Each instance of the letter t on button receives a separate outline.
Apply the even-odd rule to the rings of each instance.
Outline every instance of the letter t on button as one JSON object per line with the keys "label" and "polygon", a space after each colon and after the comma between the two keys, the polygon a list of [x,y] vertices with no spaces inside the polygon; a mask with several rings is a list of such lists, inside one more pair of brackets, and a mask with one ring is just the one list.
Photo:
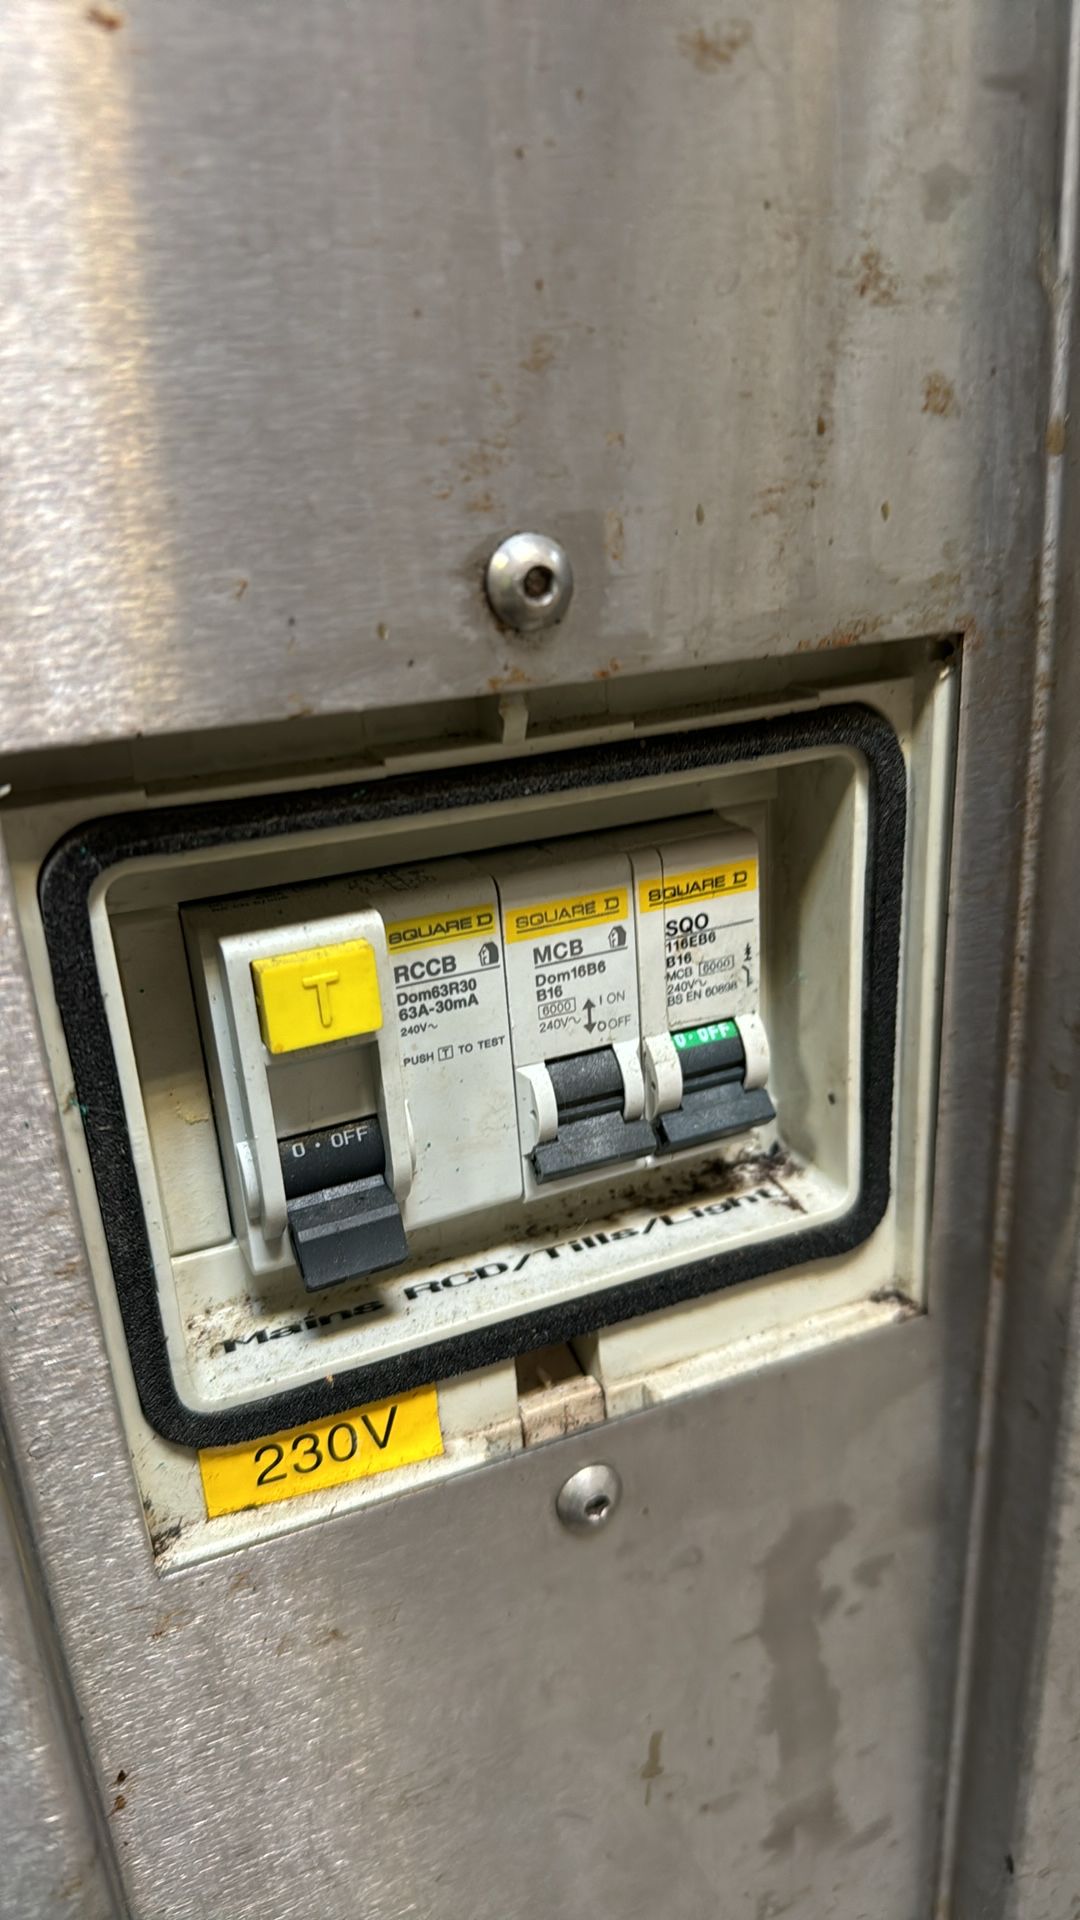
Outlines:
{"label": "letter t on button", "polygon": [[263,1042],[271,1053],[279,1054],[378,1031],[382,1021],[374,948],[363,939],[251,961],[251,968]]}
{"label": "letter t on button", "polygon": [[340,973],[335,970],[328,970],[321,973],[308,975],[301,980],[302,987],[308,991],[315,991],[321,1025],[325,1028],[332,1027],[333,1017],[331,1010],[330,987],[340,981]]}

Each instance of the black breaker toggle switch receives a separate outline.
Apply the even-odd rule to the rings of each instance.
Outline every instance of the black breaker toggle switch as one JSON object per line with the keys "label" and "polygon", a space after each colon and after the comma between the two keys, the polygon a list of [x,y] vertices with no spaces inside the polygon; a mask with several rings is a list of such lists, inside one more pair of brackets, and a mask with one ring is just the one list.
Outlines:
{"label": "black breaker toggle switch", "polygon": [[746,1065],[744,1046],[735,1021],[725,1021],[713,1029],[692,1029],[674,1036],[683,1076],[683,1097],[679,1109],[660,1115],[656,1123],[662,1152],[700,1145],[765,1124],[776,1116],[773,1105],[765,1089],[746,1089],[743,1083]]}
{"label": "black breaker toggle switch", "polygon": [[350,1123],[282,1140],[278,1142],[287,1206],[287,1216],[297,1262],[307,1291],[312,1292],[400,1264],[409,1254],[399,1206],[385,1179],[385,1149],[378,1119],[373,1116]]}
{"label": "black breaker toggle switch", "polygon": [[652,1125],[643,1119],[628,1121],[623,1116],[624,1083],[615,1051],[609,1047],[546,1062],[558,1109],[558,1131],[555,1140],[538,1144],[531,1157],[538,1181],[544,1182],[656,1152],[656,1136]]}

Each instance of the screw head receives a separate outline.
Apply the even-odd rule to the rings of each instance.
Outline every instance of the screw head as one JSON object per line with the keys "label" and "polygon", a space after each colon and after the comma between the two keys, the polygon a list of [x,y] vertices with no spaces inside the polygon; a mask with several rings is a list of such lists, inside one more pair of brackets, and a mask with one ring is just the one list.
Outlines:
{"label": "screw head", "polygon": [[567,613],[573,591],[573,574],[567,554],[559,543],[539,533],[519,532],[505,539],[490,557],[484,581],[491,608],[500,622],[520,632],[534,632],[558,623]]}
{"label": "screw head", "polygon": [[593,1464],[580,1469],[570,1477],[560,1490],[556,1499],[556,1512],[563,1525],[573,1532],[590,1533],[606,1525],[613,1515],[621,1499],[622,1485],[617,1470],[606,1464]]}

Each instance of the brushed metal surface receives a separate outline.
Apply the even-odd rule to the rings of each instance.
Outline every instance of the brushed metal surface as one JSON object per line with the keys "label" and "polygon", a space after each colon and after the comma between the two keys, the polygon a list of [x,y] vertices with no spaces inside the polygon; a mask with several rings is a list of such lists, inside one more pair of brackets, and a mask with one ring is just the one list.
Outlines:
{"label": "brushed metal surface", "polygon": [[[590,1436],[166,1580],[155,1576],[120,1427],[18,936],[0,898],[1,1110],[15,1118],[0,1167],[0,1399],[118,1870],[134,1920],[374,1919],[541,1920],[562,1909],[618,1920],[816,1912],[899,1920],[930,1911],[937,1872],[991,1239],[1005,1035],[1041,529],[1045,392],[1064,0],[918,0],[907,6],[816,0],[704,16],[649,0],[631,8],[312,4],[306,7],[29,0],[0,14],[0,331],[2,740],[19,751],[562,681],[941,630],[966,632],[929,1318],[613,1426],[603,1447],[626,1490],[618,1514],[593,1538],[567,1535],[551,1504],[570,1471],[597,1456]],[[578,581],[571,617],[539,644],[497,634],[482,604],[482,561],[496,538],[532,523],[565,540]],[[52,1920],[50,1884],[40,1880],[16,1920]],[[1047,977],[1046,1038],[1059,1011]]]}
{"label": "brushed metal surface", "polygon": [[[34,1134],[16,1178],[25,1195],[4,1277],[13,1329],[0,1364],[37,1497],[35,1515],[106,1807],[122,1769],[124,1804],[110,1822],[133,1913],[144,1916],[333,1916],[431,1914],[543,1917],[567,1905],[619,1916],[703,1916],[719,1888],[765,1905],[829,1897],[854,1915],[872,1881],[879,1913],[909,1914],[925,1839],[927,1755],[940,1749],[945,1702],[935,1684],[941,1405],[928,1359],[930,1323],[916,1322],[822,1360],[617,1424],[604,1439],[626,1489],[611,1525],[585,1540],[568,1535],[553,1511],[556,1490],[596,1445],[591,1434],[423,1495],[164,1580],[154,1575],[112,1402],[58,1165],[43,1154],[54,1126],[47,1097],[27,1083],[9,1085]],[[29,1021],[11,1052],[34,1075]],[[8,978],[3,1005],[10,1021],[18,1006]]]}
{"label": "brushed metal surface", "polygon": [[619,1512],[598,1536],[575,1540],[556,1521],[553,1498],[570,1471],[595,1457],[595,1434],[165,1580],[154,1573],[111,1391],[17,940],[9,927],[0,975],[5,1030],[4,1111],[21,1117],[0,1177],[6,1226],[0,1388],[27,1483],[30,1514],[131,1913],[141,1920],[215,1920],[369,1913],[533,1917],[574,1902],[616,1920],[662,1912],[705,1920],[718,1896],[765,1915],[798,1905],[905,1920],[929,1907],[937,1859],[972,1437],[994,1137],[971,1118],[995,1107],[1002,976],[1012,937],[986,903],[1003,854],[996,811],[1025,719],[976,659],[965,718],[969,784],[961,795],[963,861],[954,893],[953,953],[963,970],[949,1019],[943,1165],[962,1155],[966,1178],[944,1186],[940,1220],[959,1265],[935,1267],[930,1318],[611,1426],[603,1448],[626,1488]]}
{"label": "brushed metal surface", "polygon": [[[234,4],[166,0],[24,0],[0,13],[0,426],[5,452],[0,614],[14,650],[0,741],[24,747],[66,736],[110,738],[560,683],[893,635],[984,626],[1010,563],[1031,582],[1021,530],[1002,522],[1039,489],[1039,431],[1031,410],[1046,318],[1037,276],[1040,221],[1049,215],[1061,0],[872,4],[865,0],[769,0],[737,13],[663,1],[502,6],[496,0]],[[565,542],[578,581],[570,617],[540,641],[499,633],[483,599],[483,564],[499,537],[533,524]]]}
{"label": "brushed metal surface", "polygon": [[84,1920],[114,1920],[119,1911],[110,1849],[101,1836],[102,1823],[86,1793],[82,1770],[84,1757],[71,1710],[61,1656],[53,1644],[47,1611],[34,1577],[32,1545],[22,1534],[13,1471],[0,1435],[0,1830],[3,1852],[0,1912],[37,1920],[64,1914]]}
{"label": "brushed metal surface", "polygon": [[1064,423],[1075,415],[1080,363],[1073,288],[1080,254],[1080,15],[1073,13],[1053,285],[1057,287],[1051,416],[1063,429],[1051,435],[1026,815],[1025,879],[1017,925],[1018,987],[1009,1065],[1015,1086],[1003,1176],[986,1385],[984,1513],[970,1575],[969,1711],[958,1733],[956,1864],[951,1889],[956,1913],[1054,1920],[1078,1910],[1080,1831],[1076,1818],[1076,1757],[1080,1695],[1080,1374],[1077,1359],[1080,1324],[1080,934],[1076,880],[1076,838],[1080,807],[1080,665],[1075,554],[1080,518],[1075,455]]}

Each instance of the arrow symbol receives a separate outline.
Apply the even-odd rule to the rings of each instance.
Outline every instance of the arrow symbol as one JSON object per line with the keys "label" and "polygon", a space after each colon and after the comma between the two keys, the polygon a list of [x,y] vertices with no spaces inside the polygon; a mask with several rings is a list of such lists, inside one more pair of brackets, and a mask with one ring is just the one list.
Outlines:
{"label": "arrow symbol", "polygon": [[584,1004],[584,1008],[587,1018],[585,1024],[587,1032],[591,1033],[594,1029],[596,1024],[592,1017],[595,1003],[589,998]]}

